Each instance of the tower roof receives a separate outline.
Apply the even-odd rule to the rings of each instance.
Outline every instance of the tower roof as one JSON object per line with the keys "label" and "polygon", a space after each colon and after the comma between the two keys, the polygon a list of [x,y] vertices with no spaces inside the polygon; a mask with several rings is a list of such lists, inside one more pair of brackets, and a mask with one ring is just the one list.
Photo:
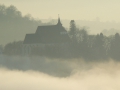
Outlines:
{"label": "tower roof", "polygon": [[59,15],[58,16],[58,21],[57,25],[62,25],[61,22]]}

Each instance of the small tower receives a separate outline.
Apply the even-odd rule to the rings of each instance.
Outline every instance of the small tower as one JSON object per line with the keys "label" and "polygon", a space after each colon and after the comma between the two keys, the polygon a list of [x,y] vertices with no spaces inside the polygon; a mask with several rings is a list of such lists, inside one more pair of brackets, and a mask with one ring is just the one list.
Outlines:
{"label": "small tower", "polygon": [[58,21],[57,25],[61,26],[60,25],[62,26],[59,15],[58,13]]}

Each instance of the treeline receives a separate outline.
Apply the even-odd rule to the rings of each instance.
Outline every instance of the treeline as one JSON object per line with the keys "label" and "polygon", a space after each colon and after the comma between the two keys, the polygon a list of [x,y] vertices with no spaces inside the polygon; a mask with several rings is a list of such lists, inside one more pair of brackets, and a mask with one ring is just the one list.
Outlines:
{"label": "treeline", "polygon": [[80,57],[90,60],[90,59],[95,60],[109,59],[110,58],[118,60],[120,59],[120,37],[119,33],[114,34],[116,35],[106,36],[102,34],[104,33],[102,33],[95,35],[89,35],[85,29],[80,29],[76,27],[75,22],[76,21],[72,20],[71,19],[70,26],[69,34],[71,38],[73,43],[72,44],[72,48],[73,50],[72,55],[75,57]]}
{"label": "treeline", "polygon": [[[83,58],[87,60],[102,60],[111,58],[117,60],[119,60],[120,58],[120,37],[119,33],[117,33],[114,35],[110,36],[106,36],[102,33],[95,35],[89,35],[86,30],[87,29],[81,28],[77,28],[74,20],[71,20],[70,25],[70,27],[68,33],[71,40],[71,43],[70,43],[66,45],[60,45],[48,46],[50,45],[43,47],[45,48],[34,47],[32,50],[31,55],[43,56],[47,57],[56,58]],[[7,44],[4,48],[4,53],[8,55],[21,55],[22,51],[22,41],[18,41],[20,42],[15,42]]]}
{"label": "treeline", "polygon": [[[71,20],[70,25],[69,31],[68,32],[69,36],[71,39],[71,43],[66,46],[67,45],[63,46],[56,46],[50,47],[52,46],[46,46],[46,48],[42,50],[37,48],[36,49],[36,50],[34,48],[33,54],[35,54],[51,57],[64,58],[83,58],[87,60],[103,60],[107,59],[106,60],[111,58],[117,60],[119,60],[120,58],[120,37],[119,33],[114,34],[116,35],[106,36],[102,34],[104,33],[102,33],[95,35],[89,35],[86,29],[84,28],[77,28],[74,20]],[[36,53],[34,52],[37,51],[39,52]]]}
{"label": "treeline", "polygon": [[2,5],[0,5],[0,38],[1,36],[0,40],[0,44],[3,44],[4,45],[9,42],[23,40],[25,36],[26,33],[33,33],[34,31],[35,29],[36,31],[37,26],[45,24],[51,24],[49,23],[43,23],[38,19],[33,18],[30,14],[28,14],[24,16],[22,14],[16,7],[12,5],[7,7],[8,6]]}
{"label": "treeline", "polygon": [[[120,59],[120,37],[119,33],[117,33],[114,35],[110,36],[106,36],[102,33],[95,35],[89,35],[85,28],[77,28],[74,20],[71,20],[70,25],[70,27],[68,31],[69,36],[71,40],[71,43],[67,44],[69,45],[61,46],[62,45],[47,46],[43,49],[42,49],[38,47],[33,48],[32,51],[31,55],[36,55],[49,57],[54,58],[82,58],[90,60],[90,59],[95,60],[111,58],[118,60]],[[5,46],[3,47],[0,46],[0,51],[4,52],[3,53],[3,54],[10,55],[22,55],[22,42],[24,41],[19,41],[24,39],[26,33],[30,33],[35,31],[33,30],[36,30],[37,26],[45,24],[51,24],[49,23],[43,23],[39,20],[37,20],[28,15],[23,16],[21,12],[14,6],[10,5],[12,6],[7,7],[4,5],[0,5],[0,32],[1,30],[0,37],[0,43],[4,44],[6,44]],[[8,43],[7,45],[6,43],[11,41],[11,43]],[[12,42],[13,40],[15,42]]]}

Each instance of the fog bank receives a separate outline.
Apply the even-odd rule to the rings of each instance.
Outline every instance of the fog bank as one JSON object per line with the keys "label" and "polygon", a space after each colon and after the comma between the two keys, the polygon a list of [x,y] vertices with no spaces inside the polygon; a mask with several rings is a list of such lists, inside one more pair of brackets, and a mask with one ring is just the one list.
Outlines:
{"label": "fog bank", "polygon": [[[0,68],[0,90],[119,90],[120,88],[119,84],[120,82],[120,70],[119,72],[120,67],[120,63],[112,62],[114,61],[108,61],[110,62],[102,63],[93,63],[95,62],[89,63],[82,63],[79,67],[77,66],[73,68],[71,75],[67,77],[55,77],[41,72],[30,70],[25,71],[19,70],[11,70],[4,68]],[[74,66],[74,64],[72,65]],[[91,66],[93,67],[90,67]]]}

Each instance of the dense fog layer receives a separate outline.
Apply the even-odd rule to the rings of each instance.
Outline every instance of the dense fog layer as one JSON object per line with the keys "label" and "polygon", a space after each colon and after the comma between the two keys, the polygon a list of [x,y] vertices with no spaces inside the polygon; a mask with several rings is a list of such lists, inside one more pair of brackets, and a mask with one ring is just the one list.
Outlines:
{"label": "dense fog layer", "polygon": [[62,77],[65,76],[69,76],[71,72],[72,68],[72,66],[68,64],[70,63],[67,61],[61,60],[63,61],[58,60],[54,60],[41,57],[31,57],[23,56],[25,57],[17,56],[1,56],[2,59],[0,59],[0,63],[1,67],[5,67],[11,69],[9,70],[13,70],[15,69],[25,71],[29,70],[33,70],[49,74],[50,75]]}
{"label": "dense fog layer", "polygon": [[77,59],[68,60],[64,60],[50,59],[39,57],[12,57],[6,56],[8,57],[1,57],[0,62],[1,66],[0,71],[0,90],[119,90],[120,88],[119,84],[120,78],[120,73],[119,68],[120,70],[120,63],[118,62],[113,61],[115,60],[104,61],[94,62],[96,61],[91,62],[87,62],[81,59],[77,60]]}

